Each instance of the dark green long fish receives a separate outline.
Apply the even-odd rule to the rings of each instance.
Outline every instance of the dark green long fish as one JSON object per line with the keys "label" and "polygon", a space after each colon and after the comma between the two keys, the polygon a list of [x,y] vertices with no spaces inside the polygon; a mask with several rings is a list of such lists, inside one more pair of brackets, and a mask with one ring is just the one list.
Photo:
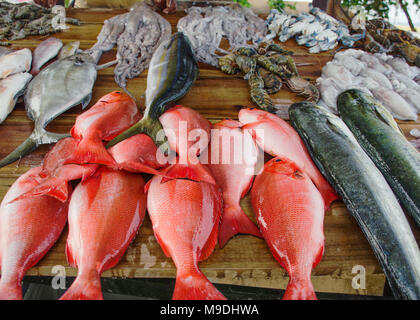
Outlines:
{"label": "dark green long fish", "polygon": [[347,126],[352,132],[362,147],[379,169],[407,211],[414,219],[419,227],[420,225],[420,154],[407,140],[401,132],[397,124],[390,113],[373,97],[356,89],[352,89],[341,93],[338,98],[338,109],[340,116]]}
{"label": "dark green long fish", "polygon": [[163,129],[161,124],[159,118],[166,110],[167,105],[171,102],[177,101],[187,93],[195,81],[198,75],[198,65],[193,53],[189,40],[182,32],[177,32],[167,41],[162,43],[157,49],[153,55],[149,67],[147,79],[146,99],[146,107],[143,118],[136,124],[118,136],[108,143],[107,147],[110,147],[138,133],[145,133],[151,137],[159,147],[166,141],[163,139],[159,139],[158,134]]}
{"label": "dark green long fish", "polygon": [[372,161],[360,146],[350,130],[346,126],[342,120],[325,109],[308,102],[294,103],[289,109],[289,115],[292,124],[304,141],[313,159],[322,173],[333,186],[342,198],[347,208],[358,223],[370,244],[388,280],[394,296],[398,299],[420,299],[420,252],[404,213],[391,189],[385,179]]}

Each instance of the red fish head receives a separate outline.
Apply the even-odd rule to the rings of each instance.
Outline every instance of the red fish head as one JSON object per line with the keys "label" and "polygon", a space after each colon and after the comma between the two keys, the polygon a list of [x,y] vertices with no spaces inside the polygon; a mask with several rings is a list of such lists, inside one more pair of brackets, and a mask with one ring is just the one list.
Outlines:
{"label": "red fish head", "polygon": [[98,102],[105,103],[112,103],[126,101],[133,101],[133,99],[127,94],[121,91],[114,91],[112,92],[107,94],[102,97],[98,100]]}
{"label": "red fish head", "polygon": [[299,168],[295,163],[290,160],[286,158],[275,157],[266,163],[264,167],[264,171],[272,172],[273,173],[285,175],[296,179],[302,179],[306,177],[306,174],[301,170]]}

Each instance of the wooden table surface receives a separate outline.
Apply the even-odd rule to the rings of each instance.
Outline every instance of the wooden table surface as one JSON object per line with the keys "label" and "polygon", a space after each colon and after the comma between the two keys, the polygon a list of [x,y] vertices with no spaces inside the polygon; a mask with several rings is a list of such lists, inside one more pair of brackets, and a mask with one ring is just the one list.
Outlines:
{"label": "wooden table surface", "polygon": [[[342,202],[336,201],[325,214],[325,254],[319,265],[313,271],[312,280],[316,291],[361,294],[382,295],[385,278],[369,245],[355,221],[349,214]],[[247,235],[238,235],[222,249],[216,248],[209,259],[200,263],[200,268],[212,282],[276,288],[285,288],[288,280],[287,275],[272,256],[263,240]],[[238,110],[235,105],[253,106],[248,93],[247,82],[239,76],[228,76],[211,66],[200,64],[200,75],[191,90],[179,103],[197,110],[211,121],[215,122],[226,117],[237,119]],[[103,277],[175,277],[176,270],[171,260],[164,255],[155,239],[149,218],[147,216],[137,236],[117,266],[103,273]],[[72,26],[67,30],[53,35],[66,42],[80,40],[82,50],[93,45],[105,19],[126,11],[120,9],[69,9],[66,15],[80,19],[84,23],[80,26]],[[33,123],[27,118],[23,105],[19,104],[0,127],[0,157],[4,157],[29,136],[33,128]],[[41,147],[18,163],[14,163],[0,169],[0,197],[2,198],[12,183],[22,174],[32,167],[40,165],[45,154],[52,146],[48,145]],[[76,275],[77,270],[68,266],[65,255],[66,229],[57,243],[39,263],[29,271],[27,275],[54,275],[51,268],[56,265],[65,266],[68,277]],[[298,68],[303,77],[313,81],[320,76],[321,69],[333,56],[329,53],[310,55],[306,48],[298,46],[294,40],[289,40],[285,45],[295,52],[295,62],[311,62],[315,64]],[[94,104],[100,97],[118,88],[113,77],[113,67],[99,72],[90,105]],[[76,116],[81,113],[81,107],[77,106],[59,117],[48,126],[48,130],[56,132],[68,132],[72,125]],[[146,85],[147,69],[138,78],[128,81],[128,88],[142,104]],[[364,266],[366,273],[366,289],[352,289],[352,268],[359,265]],[[33,50],[45,37],[31,37],[13,43],[12,48],[27,47]],[[409,130],[416,127],[420,129],[420,124],[408,121],[398,121],[407,138]],[[284,89],[272,97],[302,100],[294,94]],[[253,219],[252,210],[247,196],[240,203],[248,215]],[[184,14],[180,13],[165,17],[171,22],[174,33],[178,19]],[[101,63],[112,60],[115,56],[115,49],[103,56]],[[413,228],[416,238],[420,241],[420,232]]]}

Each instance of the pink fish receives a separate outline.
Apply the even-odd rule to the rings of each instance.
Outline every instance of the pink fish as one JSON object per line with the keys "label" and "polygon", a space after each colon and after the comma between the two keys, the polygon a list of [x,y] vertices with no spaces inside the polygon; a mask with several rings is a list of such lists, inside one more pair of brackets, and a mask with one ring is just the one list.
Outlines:
{"label": "pink fish", "polygon": [[39,73],[42,66],[52,59],[57,56],[60,50],[63,46],[62,40],[52,37],[50,37],[39,44],[36,48],[33,53],[32,68],[30,72],[33,76],[37,75]]}

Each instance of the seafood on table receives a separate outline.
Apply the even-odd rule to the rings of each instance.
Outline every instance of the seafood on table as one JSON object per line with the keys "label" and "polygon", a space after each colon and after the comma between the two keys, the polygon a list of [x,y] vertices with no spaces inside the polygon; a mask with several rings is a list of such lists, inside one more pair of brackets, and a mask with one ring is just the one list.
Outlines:
{"label": "seafood on table", "polygon": [[[47,8],[31,3],[18,3],[14,4],[6,1],[0,1],[0,42],[10,40],[10,41],[22,39],[28,36],[39,35],[47,35],[53,33],[59,32],[63,30],[63,24],[56,22],[61,20],[60,14],[66,9],[62,6],[55,6],[51,8]],[[80,20],[66,17],[63,22],[67,24],[80,25]]]}
{"label": "seafood on table", "polygon": [[5,78],[0,80],[0,123],[2,123],[6,118],[13,110],[16,104],[18,98],[24,94],[24,91],[27,85],[32,78],[31,74],[27,72],[19,72],[21,73],[16,73]]}
{"label": "seafood on table", "polygon": [[298,167],[309,176],[321,194],[324,200],[326,208],[329,208],[331,203],[339,198],[335,191],[321,173],[312,159],[303,141],[296,130],[285,121],[277,116],[265,111],[256,109],[243,109],[238,113],[239,120],[243,125],[243,130],[250,130],[257,144],[267,153],[274,157],[286,158],[293,162]]}
{"label": "seafood on table", "polygon": [[317,88],[308,81],[299,76],[296,64],[291,56],[293,53],[284,49],[280,46],[274,43],[255,47],[249,46],[236,48],[233,52],[219,58],[218,63],[222,72],[232,75],[242,72],[249,85],[250,95],[250,99],[260,108],[269,112],[276,113],[277,109],[281,108],[281,105],[276,106],[275,101],[271,98],[269,94],[275,94],[281,89],[284,82],[291,92],[295,92],[300,96],[307,98],[307,100],[317,102],[319,99],[319,93]]}
{"label": "seafood on table", "polygon": [[322,173],[335,188],[352,216],[355,218],[371,246],[388,280],[389,285],[396,299],[420,299],[420,251],[404,212],[392,190],[379,170],[360,146],[350,130],[341,119],[333,114],[325,108],[308,102],[294,103],[289,110],[291,123],[304,141],[312,157]]}
{"label": "seafood on table", "polygon": [[218,62],[219,54],[229,54],[229,51],[221,49],[221,45],[222,39],[227,39],[232,50],[241,47],[247,46],[250,40],[255,44],[262,42],[267,31],[265,21],[252,11],[252,9],[243,7],[237,4],[225,6],[212,6],[200,7],[194,6],[186,9],[187,15],[179,20],[177,26],[178,31],[183,32],[190,40],[195,56],[198,61],[218,67]]}
{"label": "seafood on table", "polygon": [[34,76],[39,73],[42,66],[52,59],[58,55],[60,51],[63,46],[62,40],[52,37],[50,37],[39,44],[36,48],[33,53],[31,74]]}
{"label": "seafood on table", "polygon": [[48,123],[72,107],[81,103],[83,108],[87,107],[91,99],[92,89],[97,77],[97,67],[91,56],[84,53],[80,53],[67,58],[55,61],[42,70],[28,85],[24,97],[24,101],[27,115],[34,123],[34,129],[31,135],[24,142],[8,155],[0,161],[0,168],[25,156],[42,144],[48,144],[56,142],[61,139],[68,136],[68,134],[60,134],[46,131],[45,128]]}
{"label": "seafood on table", "polygon": [[119,261],[138,231],[144,219],[146,207],[146,196],[144,192],[144,179],[138,174],[102,167],[91,177],[83,183],[77,185],[72,195],[69,205],[68,216],[69,232],[67,240],[66,255],[70,265],[79,269],[76,279],[59,300],[98,300],[103,299],[101,288],[100,276],[102,272],[115,266]]}
{"label": "seafood on table", "polygon": [[[10,188],[4,197],[0,206],[0,249],[1,263],[0,296],[0,300],[11,300],[22,299],[22,281],[26,272],[40,261],[58,239],[67,221],[68,207],[68,201],[62,202],[47,196],[42,196],[32,199],[27,199],[17,202],[9,203],[9,201],[26,192],[38,184],[43,179],[38,176],[42,167],[36,167],[31,169],[17,179]],[[70,186],[68,192],[72,192]]]}
{"label": "seafood on table", "polygon": [[297,15],[279,11],[275,9],[272,10],[267,18],[268,29],[269,31],[265,39],[270,41],[277,37],[282,43],[294,37],[299,45],[303,45],[309,48],[309,53],[317,53],[330,50],[336,47],[340,43],[346,47],[353,47],[356,41],[364,38],[364,33],[351,34],[347,26],[342,22],[330,16],[318,8],[312,6],[309,12],[303,12]]}
{"label": "seafood on table", "polygon": [[7,77],[16,73],[23,72],[29,72],[32,62],[32,53],[30,49],[25,48],[20,50],[14,51],[0,56],[0,79],[3,79]]}
{"label": "seafood on table", "polygon": [[197,62],[195,58],[188,38],[181,32],[176,32],[169,40],[162,42],[155,52],[150,62],[147,78],[147,86],[145,94],[145,101],[146,107],[142,119],[130,128],[110,141],[106,147],[110,147],[136,134],[145,133],[151,137],[158,146],[164,145],[166,141],[166,137],[159,138],[159,132],[163,132],[162,124],[159,122],[159,118],[165,111],[170,103],[177,101],[185,95],[190,89],[198,76],[199,71]]}
{"label": "seafood on table", "polygon": [[361,50],[350,49],[336,53],[333,60],[329,62],[323,67],[321,76],[316,81],[317,86],[321,94],[321,99],[319,105],[326,107],[334,113],[337,113],[337,98],[339,94],[346,90],[353,89],[358,89],[363,91],[368,94],[373,95],[396,118],[402,120],[416,120],[420,111],[420,85],[415,80],[420,74],[420,68],[413,66],[409,66],[404,59],[392,56],[382,53],[371,54]]}
{"label": "seafood on table", "polygon": [[71,41],[64,45],[59,52],[58,57],[58,59],[63,59],[73,55],[79,52],[80,42],[81,41]]}
{"label": "seafood on table", "polygon": [[420,153],[408,142],[390,113],[374,98],[358,90],[353,89],[345,91],[338,96],[338,109],[340,117],[344,121],[368,156],[372,159],[385,178],[399,200],[408,213],[413,217],[418,226],[420,226]]}
{"label": "seafood on table", "polygon": [[251,132],[242,129],[242,124],[237,121],[226,119],[213,125],[213,129],[211,137],[211,143],[207,149],[200,155],[200,161],[206,163],[221,190],[223,199],[223,209],[218,238],[219,247],[223,248],[230,238],[238,234],[250,234],[258,237],[262,237],[261,233],[258,228],[245,213],[241,207],[239,202],[248,192],[254,180],[254,175],[258,173],[258,166],[263,157],[261,150],[257,147],[252,137]]}
{"label": "seafood on table", "polygon": [[262,173],[256,176],[251,192],[251,200],[253,209],[261,231],[274,257],[287,271],[290,279],[283,297],[284,300],[312,300],[317,299],[311,281],[311,271],[321,260],[324,250],[324,240],[323,225],[325,208],[323,198],[307,174],[303,171],[293,162],[285,158],[276,157],[267,162]]}
{"label": "seafood on table", "polygon": [[[171,257],[177,268],[176,281],[172,299],[181,300],[222,300],[226,299],[213,285],[200,270],[198,266],[199,262],[207,259],[213,251],[217,242],[217,238],[223,203],[221,192],[216,185],[200,181],[193,181],[182,175],[185,171],[185,166],[174,165],[167,167],[164,171],[170,170],[175,171],[179,170],[178,178],[164,181],[162,176],[154,176],[147,184],[147,210],[151,219],[155,236],[166,256]],[[199,172],[193,175],[199,176]]]}
{"label": "seafood on table", "polygon": [[171,27],[168,21],[154,11],[146,3],[138,3],[133,6],[129,12],[124,14],[113,17],[105,21],[96,43],[93,47],[87,50],[95,59],[98,62],[103,52],[109,51],[117,44],[117,64],[114,70],[115,81],[121,88],[126,89],[126,85],[127,79],[131,79],[136,77],[148,67],[153,54],[160,44],[167,41],[171,35]]}

